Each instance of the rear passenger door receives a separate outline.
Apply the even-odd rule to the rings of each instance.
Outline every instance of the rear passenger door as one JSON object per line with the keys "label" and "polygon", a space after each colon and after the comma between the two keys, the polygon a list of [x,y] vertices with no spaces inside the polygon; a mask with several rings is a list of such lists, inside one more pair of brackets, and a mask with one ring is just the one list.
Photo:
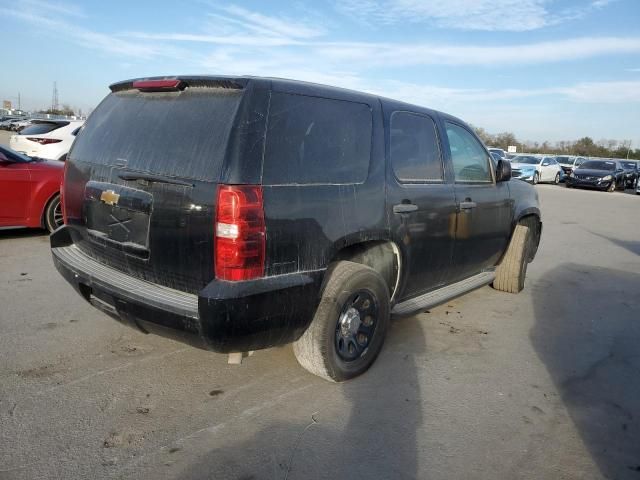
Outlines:
{"label": "rear passenger door", "polygon": [[448,155],[452,166],[455,183],[455,193],[457,208],[455,232],[455,245],[452,270],[454,280],[461,280],[496,264],[506,248],[510,234],[511,218],[511,203],[508,182],[496,183],[494,170],[488,154],[480,142],[465,126],[449,121],[444,121],[448,151]]}
{"label": "rear passenger door", "polygon": [[394,111],[388,118],[387,141],[387,210],[389,214],[392,237],[400,249],[403,258],[401,276],[403,283],[400,300],[412,297],[445,284],[449,281],[454,244],[455,208],[455,197],[452,183],[447,182],[439,134],[434,119],[428,115],[404,111]]}

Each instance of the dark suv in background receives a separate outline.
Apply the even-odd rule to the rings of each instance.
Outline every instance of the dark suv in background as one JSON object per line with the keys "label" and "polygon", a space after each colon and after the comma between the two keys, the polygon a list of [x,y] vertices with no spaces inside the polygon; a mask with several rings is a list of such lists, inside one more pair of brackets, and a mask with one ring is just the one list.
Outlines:
{"label": "dark suv in background", "polygon": [[217,352],[243,352],[294,342],[294,352],[302,367],[331,381],[343,381],[365,371],[380,352],[392,314],[409,315],[491,282],[496,289],[516,293],[523,288],[527,264],[534,258],[542,230],[536,190],[524,182],[510,182],[510,162],[498,161],[495,169],[486,149],[467,124],[447,114],[371,95],[302,82],[250,77],[179,77],[127,81],[111,85],[111,92],[91,115],[68,157],[63,188],[65,224],[50,237],[55,266],[83,297],[110,316],[142,331],[162,334]]}

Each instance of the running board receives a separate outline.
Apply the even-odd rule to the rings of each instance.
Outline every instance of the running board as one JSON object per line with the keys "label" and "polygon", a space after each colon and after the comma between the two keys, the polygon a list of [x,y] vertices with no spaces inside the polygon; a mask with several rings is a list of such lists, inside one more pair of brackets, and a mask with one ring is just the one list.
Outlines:
{"label": "running board", "polygon": [[417,313],[418,311],[433,307],[478,288],[486,285],[492,282],[496,276],[494,271],[485,271],[461,281],[424,294],[414,298],[407,300],[395,305],[391,313],[394,315],[402,316]]}

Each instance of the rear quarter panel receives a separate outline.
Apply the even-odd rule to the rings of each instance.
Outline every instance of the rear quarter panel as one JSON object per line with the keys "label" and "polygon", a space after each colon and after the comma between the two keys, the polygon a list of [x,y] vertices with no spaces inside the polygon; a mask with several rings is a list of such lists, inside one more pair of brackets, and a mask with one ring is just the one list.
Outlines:
{"label": "rear quarter panel", "polygon": [[49,162],[34,163],[30,166],[32,190],[27,211],[27,217],[26,222],[29,227],[37,228],[43,226],[42,220],[45,208],[50,199],[59,192],[65,165],[61,162],[53,161]]}

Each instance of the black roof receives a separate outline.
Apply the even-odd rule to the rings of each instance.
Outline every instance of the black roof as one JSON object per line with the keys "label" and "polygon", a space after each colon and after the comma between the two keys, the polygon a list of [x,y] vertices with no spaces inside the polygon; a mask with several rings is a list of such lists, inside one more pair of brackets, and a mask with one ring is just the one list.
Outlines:
{"label": "black roof", "polygon": [[164,76],[130,79],[112,84],[109,88],[114,92],[132,88],[133,81],[146,80],[159,80],[178,79],[190,84],[218,86],[226,88],[243,89],[250,84],[263,85],[267,88],[277,91],[310,95],[321,95],[337,99],[366,103],[371,104],[378,101],[384,108],[400,110],[407,110],[426,113],[432,115],[439,115],[445,119],[463,122],[454,116],[425,107],[369,93],[338,87],[304,81],[273,77],[245,76],[191,75],[178,75],[176,76]]}

